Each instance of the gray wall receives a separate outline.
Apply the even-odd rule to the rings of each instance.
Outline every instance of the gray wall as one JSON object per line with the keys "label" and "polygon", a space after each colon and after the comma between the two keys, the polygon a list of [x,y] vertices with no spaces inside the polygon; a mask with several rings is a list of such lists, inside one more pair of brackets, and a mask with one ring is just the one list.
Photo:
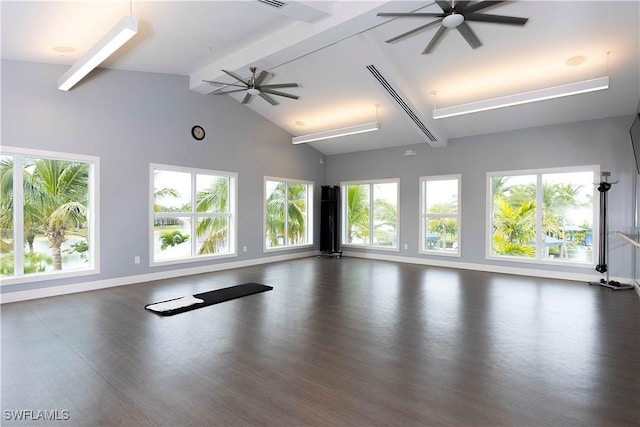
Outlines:
{"label": "gray wall", "polygon": [[[180,264],[176,266],[148,267],[149,163],[155,163],[238,172],[238,257],[216,261],[221,262],[248,260],[267,256],[262,251],[263,176],[270,176],[314,181],[317,200],[324,177],[324,166],[318,161],[325,156],[309,146],[291,144],[291,135],[227,96],[205,96],[188,91],[188,77],[171,75],[105,70],[99,70],[68,92],[58,91],[56,81],[69,67],[3,60],[1,69],[2,87],[2,124],[1,141],[3,145],[96,156],[100,157],[101,177],[100,200],[100,275],[2,287],[2,293],[159,272],[166,270],[196,267],[214,262]],[[198,143],[189,135],[193,124],[201,124],[208,131],[205,139]],[[135,255],[141,256],[142,262],[136,266],[133,261]],[[319,202],[315,207],[315,216],[319,216]],[[241,249],[245,244],[249,248],[245,254]],[[320,239],[316,226],[315,241]]]}
{"label": "gray wall", "polygon": [[[609,224],[611,232],[634,226],[634,186],[636,174],[629,132],[633,117],[627,116],[463,138],[449,141],[449,146],[442,148],[431,148],[427,144],[332,156],[327,158],[326,175],[330,185],[339,185],[341,181],[392,178],[400,178],[401,206],[400,213],[401,247],[408,243],[408,250],[401,250],[399,256],[424,258],[515,267],[565,271],[571,273],[592,273],[592,269],[574,268],[518,263],[489,261],[485,259],[486,197],[486,172],[588,165],[600,165],[602,171],[612,171],[611,180],[620,180],[609,193]],[[459,259],[418,254],[419,234],[419,176],[462,173],[462,239],[461,243],[462,255]],[[632,247],[612,235],[609,265],[610,273],[614,276],[630,278],[632,274]],[[417,153],[414,157],[403,157],[405,149],[415,149]]]}
{"label": "gray wall", "polygon": [[[636,171],[628,131],[633,117],[620,117],[457,139],[444,148],[430,148],[426,144],[327,157],[324,166],[318,161],[325,156],[308,146],[291,144],[290,135],[229,97],[201,95],[188,91],[188,77],[146,73],[98,70],[68,93],[57,91],[56,80],[68,67],[12,61],[2,61],[2,145],[98,156],[101,162],[100,215],[100,235],[101,274],[94,276],[1,287],[3,293],[188,268],[224,262],[248,260],[269,256],[262,252],[262,195],[264,175],[314,181],[316,185],[315,214],[319,218],[319,193],[321,185],[337,185],[342,181],[388,178],[401,178],[401,244],[407,243],[410,247],[397,253],[404,257],[444,259],[418,254],[418,198],[419,176],[462,173],[462,257],[446,261],[534,268],[531,264],[503,263],[485,260],[485,180],[487,171],[528,169],[597,164],[620,182],[610,192],[610,230],[634,227]],[[248,246],[247,253],[240,251],[235,259],[148,268],[148,163],[157,163],[238,172],[239,247]],[[612,238],[609,266],[612,276],[633,277],[631,247]],[[208,132],[205,140],[197,143],[189,136],[193,124],[202,124]],[[568,272],[591,273],[592,269],[554,267]],[[403,153],[408,147],[417,150],[417,156],[404,158]],[[316,249],[319,242],[319,220],[314,226]],[[132,258],[139,254],[144,262],[135,266]],[[548,266],[536,265],[540,269],[553,269]]]}

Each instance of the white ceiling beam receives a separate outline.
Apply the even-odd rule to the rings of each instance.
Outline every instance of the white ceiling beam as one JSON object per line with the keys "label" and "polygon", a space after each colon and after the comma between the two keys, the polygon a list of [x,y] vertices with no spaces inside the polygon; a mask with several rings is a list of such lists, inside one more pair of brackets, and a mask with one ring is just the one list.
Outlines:
{"label": "white ceiling beam", "polygon": [[385,5],[393,2],[382,1],[372,2],[344,1],[335,3],[335,8],[332,15],[315,23],[311,23],[298,21],[270,35],[204,67],[190,75],[189,89],[204,95],[217,89],[202,80],[228,80],[222,69],[236,71],[254,65],[268,70],[356,34],[380,24],[380,18],[376,16],[377,11]]}

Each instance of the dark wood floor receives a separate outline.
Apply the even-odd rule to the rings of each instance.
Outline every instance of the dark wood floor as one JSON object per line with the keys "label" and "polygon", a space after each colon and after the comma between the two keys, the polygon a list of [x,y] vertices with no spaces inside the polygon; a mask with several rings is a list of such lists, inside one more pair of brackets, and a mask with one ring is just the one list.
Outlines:
{"label": "dark wood floor", "polygon": [[[2,425],[151,425],[168,426],[201,425],[285,425],[548,426],[640,426],[640,301],[634,292],[616,292],[582,283],[530,278],[357,259],[311,258],[12,304],[2,305]],[[148,303],[243,283],[256,282],[274,286],[274,290],[170,317],[160,317],[142,309]],[[60,419],[68,413],[69,420],[14,422],[12,414],[16,411],[57,411]]]}

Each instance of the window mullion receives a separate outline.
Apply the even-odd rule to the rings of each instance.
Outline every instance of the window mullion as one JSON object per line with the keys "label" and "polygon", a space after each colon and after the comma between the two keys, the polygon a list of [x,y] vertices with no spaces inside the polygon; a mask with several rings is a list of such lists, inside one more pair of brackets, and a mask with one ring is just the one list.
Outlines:
{"label": "window mullion", "polygon": [[369,246],[373,246],[374,221],[374,184],[369,184],[370,188],[369,194],[370,198],[369,203],[370,201],[370,207],[369,218],[370,222],[369,227]]}
{"label": "window mullion", "polygon": [[538,174],[536,182],[536,253],[536,259],[540,260],[540,259],[544,258],[545,246],[545,236],[543,230],[543,197],[544,195],[542,179],[542,174]]}
{"label": "window mullion", "polygon": [[13,195],[14,201],[13,205],[14,225],[13,229],[14,245],[14,276],[24,276],[24,187],[23,185],[24,181],[23,172],[24,174],[23,157],[16,154],[14,157],[13,174]]}
{"label": "window mullion", "polygon": [[196,256],[197,245],[196,226],[197,219],[196,198],[196,173],[191,173],[191,211],[190,215],[191,221],[191,251],[192,257]]}
{"label": "window mullion", "polygon": [[284,247],[289,246],[288,232],[289,230],[288,223],[289,219],[288,214],[288,204],[289,202],[288,197],[289,193],[288,188],[289,184],[288,182],[284,182],[284,208],[283,206],[284,212]]}

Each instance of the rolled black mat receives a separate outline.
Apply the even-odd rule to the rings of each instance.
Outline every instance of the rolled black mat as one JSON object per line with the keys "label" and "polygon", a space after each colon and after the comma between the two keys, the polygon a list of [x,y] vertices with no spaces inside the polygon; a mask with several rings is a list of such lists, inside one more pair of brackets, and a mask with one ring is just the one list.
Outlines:
{"label": "rolled black mat", "polygon": [[251,283],[243,284],[178,298],[168,300],[146,305],[145,309],[164,316],[168,316],[192,310],[230,300],[262,292],[268,291],[274,288],[266,285]]}

